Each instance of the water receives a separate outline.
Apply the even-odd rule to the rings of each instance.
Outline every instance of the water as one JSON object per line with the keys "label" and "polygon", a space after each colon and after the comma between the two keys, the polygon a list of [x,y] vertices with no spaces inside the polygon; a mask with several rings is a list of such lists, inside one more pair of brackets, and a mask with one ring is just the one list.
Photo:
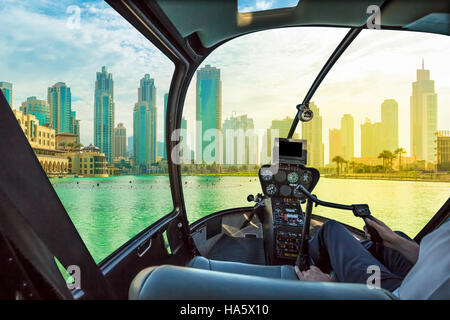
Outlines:
{"label": "water", "polygon": [[[74,178],[52,179],[53,186],[96,262],[100,262],[116,249],[146,227],[173,210],[168,176],[120,176],[105,178]],[[450,184],[435,182],[385,181],[322,178],[314,191],[320,199],[347,204],[358,203],[368,203],[373,214],[395,230],[401,230],[413,238],[449,197]],[[185,176],[183,180],[184,194],[190,223],[219,210],[250,205],[246,199],[248,194],[261,192],[257,177]],[[362,220],[353,216],[352,212],[318,207],[312,212],[361,228],[363,224]]]}

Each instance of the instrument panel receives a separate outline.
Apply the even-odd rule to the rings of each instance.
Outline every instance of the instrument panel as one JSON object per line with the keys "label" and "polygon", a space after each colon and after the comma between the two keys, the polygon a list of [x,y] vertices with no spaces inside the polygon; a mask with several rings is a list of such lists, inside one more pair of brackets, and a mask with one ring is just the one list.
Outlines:
{"label": "instrument panel", "polygon": [[260,168],[259,175],[261,186],[264,194],[271,198],[275,197],[280,198],[289,198],[287,197],[303,200],[307,198],[299,191],[295,190],[295,187],[299,184],[303,185],[307,190],[311,192],[319,180],[319,172],[313,168],[307,168],[301,165],[289,165],[285,164],[283,165],[279,165],[277,172],[271,165],[265,165]]}
{"label": "instrument panel", "polygon": [[288,164],[284,163],[279,165],[278,169],[269,165],[265,165],[260,168],[259,175],[261,186],[265,196],[269,198],[271,211],[273,231],[273,253],[275,260],[281,263],[285,260],[295,260],[298,254],[299,246],[302,235],[302,231],[304,223],[304,215],[301,205],[306,199],[303,193],[294,189],[300,184],[306,188],[310,192],[314,189],[320,177],[319,170],[312,168],[307,168],[302,165],[296,164]]}

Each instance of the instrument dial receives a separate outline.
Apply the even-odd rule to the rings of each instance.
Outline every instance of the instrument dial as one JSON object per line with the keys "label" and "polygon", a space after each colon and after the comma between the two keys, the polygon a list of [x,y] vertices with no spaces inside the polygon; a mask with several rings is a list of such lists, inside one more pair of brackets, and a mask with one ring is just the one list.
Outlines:
{"label": "instrument dial", "polygon": [[302,175],[301,177],[301,181],[302,185],[306,185],[312,182],[312,175],[309,171],[305,171]]}
{"label": "instrument dial", "polygon": [[273,176],[273,174],[270,169],[263,169],[261,172],[262,179],[265,181],[269,181],[272,180]]}
{"label": "instrument dial", "polygon": [[282,170],[278,170],[278,171],[275,176],[275,180],[278,182],[284,182],[286,179],[286,172]]}
{"label": "instrument dial", "polygon": [[304,197],[303,193],[299,190],[298,189],[294,189],[293,195],[297,198],[300,198]]}
{"label": "instrument dial", "polygon": [[277,188],[275,184],[269,184],[266,188],[266,192],[269,196],[273,196],[277,192]]}
{"label": "instrument dial", "polygon": [[280,194],[285,197],[289,196],[291,193],[291,188],[287,185],[282,185],[280,188]]}
{"label": "instrument dial", "polygon": [[298,182],[299,176],[297,172],[293,171],[294,172],[290,172],[287,177],[288,181],[293,184]]}

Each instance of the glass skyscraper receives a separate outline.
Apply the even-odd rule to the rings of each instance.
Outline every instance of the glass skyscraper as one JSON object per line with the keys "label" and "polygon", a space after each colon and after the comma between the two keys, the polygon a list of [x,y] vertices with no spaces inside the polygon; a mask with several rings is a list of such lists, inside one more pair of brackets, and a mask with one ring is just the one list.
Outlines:
{"label": "glass skyscraper", "polygon": [[387,99],[382,102],[381,108],[381,114],[382,138],[382,146],[383,150],[388,150],[392,152],[398,148],[399,141],[398,122],[398,103],[393,99]]}
{"label": "glass skyscraper", "polygon": [[26,114],[31,114],[35,116],[39,122],[39,126],[40,125],[50,124],[50,116],[49,107],[47,101],[38,99],[34,96],[30,97],[28,97],[26,101],[21,103],[20,111],[21,111]]}
{"label": "glass skyscraper", "polygon": [[222,127],[223,139],[223,163],[226,165],[258,164],[258,159],[259,148],[258,141],[258,136],[254,130],[254,121],[245,114],[243,115],[237,116],[233,114],[230,118],[224,120]]}
{"label": "glass skyscraper", "polygon": [[322,141],[322,117],[319,108],[311,101],[309,107],[313,111],[314,115],[313,119],[308,122],[302,122],[302,139],[307,139],[307,165],[318,168],[324,166],[324,145]]}
{"label": "glass skyscraper", "polygon": [[105,154],[108,163],[112,163],[114,116],[114,111],[115,107],[114,102],[113,78],[111,73],[108,73],[104,65],[101,72],[97,72],[95,84],[94,105],[94,142],[95,146],[99,147],[101,152]]}
{"label": "glass skyscraper", "polygon": [[125,157],[126,155],[126,129],[123,124],[124,123],[119,123],[115,129],[114,130],[114,157]]}
{"label": "glass skyscraper", "polygon": [[12,102],[13,104],[12,95],[12,84],[7,82],[0,82],[0,89],[3,93],[6,98],[7,101],[11,108],[12,108]]}
{"label": "glass skyscraper", "polygon": [[435,138],[434,134],[437,129],[437,94],[435,93],[434,80],[430,80],[430,70],[424,69],[424,64],[422,60],[422,69],[417,69],[417,81],[412,83],[412,94],[410,98],[410,122],[411,154],[412,156],[416,155],[419,160],[424,160],[432,162],[435,161]]}
{"label": "glass skyscraper", "polygon": [[156,162],[157,148],[157,132],[156,121],[157,117],[156,100],[156,89],[154,81],[148,73],[140,81],[140,87],[138,90],[138,101],[135,105],[133,116],[133,135],[134,155],[135,165],[139,167],[139,173],[144,173],[143,170]]}
{"label": "glass skyscraper", "polygon": [[[196,98],[196,118],[198,126],[196,134],[196,161],[199,162],[204,161],[208,163],[220,163],[221,155],[221,140],[222,110],[222,91],[220,75],[220,69],[206,65],[205,67],[198,70],[197,73]],[[209,141],[203,141],[210,139],[203,134],[210,129],[214,129],[218,130],[217,135]],[[211,149],[211,154],[204,154],[206,149],[211,143],[215,143],[215,148]],[[204,159],[204,155],[209,158]]]}
{"label": "glass skyscraper", "polygon": [[74,126],[76,122],[75,115],[71,108],[71,89],[63,82],[59,82],[52,86],[48,88],[47,100],[49,108],[49,120],[50,126],[56,130],[56,133],[75,133],[76,129],[75,130]]}
{"label": "glass skyscraper", "polygon": [[342,153],[341,155],[344,160],[349,161],[354,157],[354,120],[352,114],[344,114],[341,120],[341,147]]}

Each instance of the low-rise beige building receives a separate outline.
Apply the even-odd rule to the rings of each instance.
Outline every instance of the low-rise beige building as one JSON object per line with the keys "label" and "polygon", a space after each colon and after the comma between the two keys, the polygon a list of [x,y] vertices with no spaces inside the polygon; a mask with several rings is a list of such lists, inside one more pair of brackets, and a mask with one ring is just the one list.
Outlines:
{"label": "low-rise beige building", "polygon": [[99,148],[92,145],[92,144],[83,148],[78,152],[71,152],[67,153],[68,160],[68,164],[69,172],[72,174],[88,177],[108,177],[107,163],[105,153],[100,153]]}
{"label": "low-rise beige building", "polygon": [[39,125],[39,122],[35,116],[31,114],[24,113],[18,110],[12,110],[15,116],[26,137],[34,151],[40,163],[47,175],[51,176],[58,175],[63,175],[68,173],[68,159],[65,153],[60,151],[56,150],[56,137],[55,130],[45,125],[43,126]]}

